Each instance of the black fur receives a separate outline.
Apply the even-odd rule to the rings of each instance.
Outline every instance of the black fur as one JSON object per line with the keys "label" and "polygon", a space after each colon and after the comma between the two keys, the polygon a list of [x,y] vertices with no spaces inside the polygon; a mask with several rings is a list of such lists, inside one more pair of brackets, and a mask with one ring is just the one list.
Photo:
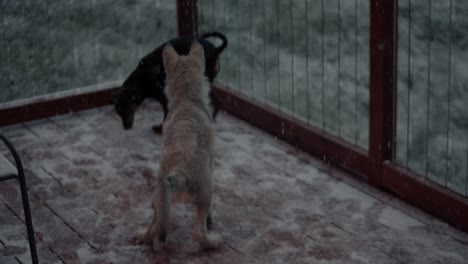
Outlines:
{"label": "black fur", "polygon": [[165,230],[163,231],[159,234],[159,240],[161,243],[165,243],[167,239],[167,231]]}
{"label": "black fur", "polygon": [[[132,126],[135,112],[140,104],[147,98],[152,98],[160,102],[162,106],[164,114],[164,120],[166,119],[168,111],[167,103],[167,98],[164,92],[165,82],[166,76],[163,63],[162,54],[163,48],[169,42],[178,54],[185,55],[189,53],[192,43],[195,39],[204,47],[205,57],[205,74],[212,83],[219,71],[219,57],[222,52],[227,46],[227,39],[222,33],[216,32],[211,32],[193,36],[184,36],[173,39],[159,46],[153,51],[141,59],[137,67],[124,82],[121,88],[113,95],[112,100],[115,106],[115,109],[121,118],[125,129],[130,129]],[[211,91],[210,96],[213,107],[213,120],[219,109],[219,102]],[[215,37],[222,40],[222,43],[218,48],[205,39]],[[161,125],[157,125],[152,128],[156,133],[161,133]]]}

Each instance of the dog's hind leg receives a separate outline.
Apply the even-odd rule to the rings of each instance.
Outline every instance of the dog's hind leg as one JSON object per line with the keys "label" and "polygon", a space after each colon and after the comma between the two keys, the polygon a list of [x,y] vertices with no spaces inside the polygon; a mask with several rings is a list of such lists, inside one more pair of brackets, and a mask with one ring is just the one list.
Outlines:
{"label": "dog's hind leg", "polygon": [[208,230],[211,230],[212,228],[213,223],[212,214],[211,210],[210,210],[207,215],[206,219],[206,223]]}
{"label": "dog's hind leg", "polygon": [[150,232],[154,232],[153,239],[153,248],[156,250],[166,242],[168,230],[170,214],[171,203],[173,202],[173,198],[177,198],[177,194],[181,192],[185,192],[186,186],[186,180],[185,176],[175,173],[166,177],[159,182],[154,202],[156,216],[153,228],[149,228]]}
{"label": "dog's hind leg", "polygon": [[213,87],[211,87],[210,92],[209,94],[211,103],[213,107],[212,119],[215,120],[220,108],[221,104],[220,102],[213,91]]}
{"label": "dog's hind leg", "polygon": [[207,228],[207,220],[210,210],[209,204],[202,205],[197,205],[197,213],[195,226],[194,235],[195,240],[199,241],[202,247],[206,249],[210,249],[219,248],[223,244],[223,240],[222,236],[218,233],[213,232],[209,232]]}
{"label": "dog's hind leg", "polygon": [[154,229],[157,236],[153,236],[153,248],[156,249],[159,244],[166,242],[169,223],[171,202],[172,198],[173,188],[172,177],[167,177],[161,181],[158,185],[157,192],[154,202],[156,214],[156,220],[154,224]]}
{"label": "dog's hind leg", "polygon": [[169,221],[171,199],[173,190],[172,189],[172,185],[170,181],[164,178],[158,185],[156,189],[156,195],[154,196],[153,205],[154,213],[153,220],[151,224],[145,233],[135,236],[135,242],[141,244],[153,244],[153,249],[158,250],[161,245],[166,241],[167,237],[167,233]]}
{"label": "dog's hind leg", "polygon": [[155,206],[153,205],[154,211],[152,223],[151,224],[148,228],[146,232],[139,234],[136,235],[133,240],[137,244],[151,244],[156,233],[156,224],[157,220],[156,215],[157,214]]}

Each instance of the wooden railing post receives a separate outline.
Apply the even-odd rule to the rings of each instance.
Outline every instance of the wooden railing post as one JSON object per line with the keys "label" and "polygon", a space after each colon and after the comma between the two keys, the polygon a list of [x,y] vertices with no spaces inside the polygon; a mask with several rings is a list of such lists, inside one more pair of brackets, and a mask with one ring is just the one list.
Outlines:
{"label": "wooden railing post", "polygon": [[394,159],[395,117],[396,76],[397,50],[397,0],[370,0],[371,4],[370,33],[370,130],[369,155],[372,161],[373,173],[370,182],[376,185],[380,186],[381,182],[381,167],[383,162]]}
{"label": "wooden railing post", "polygon": [[177,12],[178,32],[179,36],[184,35],[190,35],[194,34],[198,32],[197,9],[197,0],[177,0]]}

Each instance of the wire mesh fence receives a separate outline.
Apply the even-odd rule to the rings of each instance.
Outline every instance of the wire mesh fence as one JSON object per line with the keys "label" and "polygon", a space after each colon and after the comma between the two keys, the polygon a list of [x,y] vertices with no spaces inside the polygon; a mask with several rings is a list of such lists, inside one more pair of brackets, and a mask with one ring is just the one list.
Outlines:
{"label": "wire mesh fence", "polygon": [[[312,124],[351,143],[368,148],[369,130],[369,0],[294,1],[286,0],[262,1],[229,1],[198,0],[199,31],[219,30],[225,32],[230,41],[230,46],[223,59],[220,81],[247,96]],[[461,194],[468,195],[468,112],[466,108],[468,97],[466,68],[468,19],[465,15],[468,10],[468,5],[460,0],[439,1],[429,0],[399,0],[398,5],[398,32],[397,85],[396,160],[408,168]]]}
{"label": "wire mesh fence", "polygon": [[466,73],[468,57],[468,20],[467,16],[468,6],[466,1],[456,0],[441,1],[429,0],[400,0],[398,24],[399,29],[398,70],[397,129],[397,150],[396,159],[408,168],[440,184],[466,196],[468,187],[468,112],[466,106],[468,102],[468,77]]}
{"label": "wire mesh fence", "polygon": [[2,1],[0,11],[0,103],[100,83],[124,79],[136,65],[140,58],[168,39],[176,36],[176,1],[149,0],[133,1],[88,0],[84,1],[73,0],[61,1]]}
{"label": "wire mesh fence", "polygon": [[229,0],[218,1],[208,0],[198,0],[199,32],[218,30],[225,33],[229,39],[230,45],[222,59],[221,75],[217,79],[247,96],[314,125],[324,130],[363,148],[368,149],[369,131],[369,2],[365,0],[343,1],[345,0],[314,1],[304,0],[300,1],[282,0],[267,1]]}

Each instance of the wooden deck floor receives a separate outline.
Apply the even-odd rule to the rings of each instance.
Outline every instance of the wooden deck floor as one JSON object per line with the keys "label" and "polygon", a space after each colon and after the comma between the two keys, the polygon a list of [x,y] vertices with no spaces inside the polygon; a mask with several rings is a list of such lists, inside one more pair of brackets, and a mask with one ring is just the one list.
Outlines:
{"label": "wooden deck floor", "polygon": [[[13,126],[0,128],[13,142],[19,150],[25,164],[40,261],[42,263],[380,263],[468,263],[468,236],[404,203],[363,183],[345,176],[342,172],[226,114],[221,114],[217,120],[216,164],[215,169],[214,228],[223,234],[225,244],[221,250],[202,252],[192,238],[193,207],[178,206],[173,211],[171,231],[168,238],[172,249],[156,253],[148,246],[132,245],[130,237],[149,223],[152,212],[150,206],[151,192],[159,165],[161,137],[153,134],[149,127],[161,120],[161,115],[154,103],[146,103],[137,114],[134,128],[128,132],[123,130],[111,107],[107,107]],[[15,181],[0,183],[0,263],[30,263],[18,186]]]}

